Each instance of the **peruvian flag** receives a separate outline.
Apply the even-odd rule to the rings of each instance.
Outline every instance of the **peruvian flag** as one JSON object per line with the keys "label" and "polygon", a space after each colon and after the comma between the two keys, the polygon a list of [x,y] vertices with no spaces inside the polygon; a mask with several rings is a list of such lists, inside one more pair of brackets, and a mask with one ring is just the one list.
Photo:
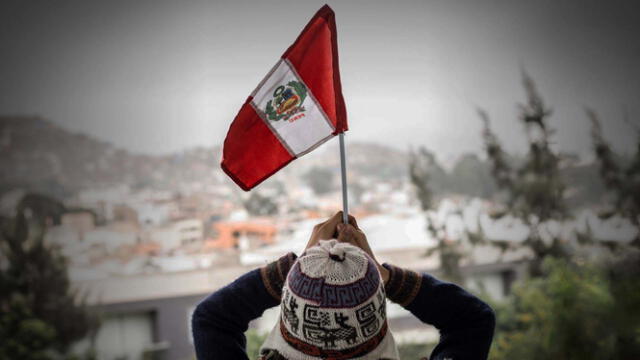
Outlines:
{"label": "peruvian flag", "polygon": [[311,151],[334,136],[348,129],[345,106],[340,83],[335,15],[330,6],[324,5],[312,18],[295,41],[284,53],[278,61],[247,99],[230,126],[224,143],[221,167],[243,190],[248,191],[297,158]]}

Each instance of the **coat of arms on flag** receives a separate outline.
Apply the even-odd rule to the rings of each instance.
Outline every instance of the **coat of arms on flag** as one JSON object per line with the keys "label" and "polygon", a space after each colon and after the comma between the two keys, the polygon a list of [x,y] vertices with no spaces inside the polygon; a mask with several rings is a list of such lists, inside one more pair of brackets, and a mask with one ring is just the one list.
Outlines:
{"label": "coat of arms on flag", "polygon": [[[306,87],[300,82],[292,81],[288,83],[286,88],[284,85],[277,87],[273,94],[274,98],[268,101],[265,110],[268,120],[274,121],[285,120],[293,121],[304,116],[305,109],[303,105],[307,95]],[[274,104],[276,107],[274,110]],[[292,117],[297,114],[297,116]]]}
{"label": "coat of arms on flag", "polygon": [[329,6],[325,4],[312,18],[292,45],[288,48],[275,65],[247,99],[229,128],[224,144],[221,167],[243,190],[248,191],[295,159],[311,151],[334,136],[347,130],[346,112],[341,87],[339,72],[335,15]]}

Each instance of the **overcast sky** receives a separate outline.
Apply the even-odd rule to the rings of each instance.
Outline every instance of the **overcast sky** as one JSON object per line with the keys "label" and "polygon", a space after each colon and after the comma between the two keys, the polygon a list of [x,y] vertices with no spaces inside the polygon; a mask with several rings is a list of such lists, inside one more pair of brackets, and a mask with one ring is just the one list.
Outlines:
{"label": "overcast sky", "polygon": [[[478,1],[363,1],[346,0],[328,2],[336,12],[342,79],[350,126],[347,141],[363,140],[381,142],[402,149],[423,144],[445,158],[481,150],[480,123],[475,110],[478,105],[489,112],[498,133],[509,150],[522,150],[522,126],[517,121],[516,103],[524,99],[519,70],[529,71],[554,113],[550,123],[558,130],[557,142],[560,149],[584,154],[589,152],[589,125],[582,109],[587,105],[597,110],[605,121],[605,133],[619,149],[632,150],[637,134],[623,120],[625,110],[636,125],[640,120],[640,8],[631,1]],[[70,130],[84,132],[136,152],[163,153],[197,145],[221,145],[229,125],[242,103],[324,1],[169,1],[165,0],[107,1],[2,1],[0,7],[0,114],[41,115]]]}

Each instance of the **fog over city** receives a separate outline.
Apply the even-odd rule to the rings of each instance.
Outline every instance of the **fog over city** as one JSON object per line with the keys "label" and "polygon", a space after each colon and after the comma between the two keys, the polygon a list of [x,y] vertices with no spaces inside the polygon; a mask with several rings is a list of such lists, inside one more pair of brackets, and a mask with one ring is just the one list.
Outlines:
{"label": "fog over city", "polygon": [[[239,108],[325,1],[169,0],[57,1],[7,0],[0,2],[0,295],[0,359],[183,360],[195,358],[192,315],[204,298],[250,271],[270,268],[280,278],[289,271],[276,261],[301,256],[315,226],[344,208],[338,142],[335,138],[280,170],[250,191],[243,191],[220,167],[225,135]],[[377,261],[423,274],[421,283],[397,272],[390,288],[428,300],[460,305],[432,287],[433,277],[459,285],[495,310],[497,324],[489,360],[535,359],[636,359],[640,349],[640,144],[640,5],[631,1],[486,0],[392,1],[338,0],[329,2],[336,15],[342,84],[349,125],[346,138],[348,206]],[[441,326],[418,317],[388,295],[385,317],[403,360],[431,357],[441,335],[454,345]],[[312,111],[303,109],[305,88],[292,80],[263,108],[281,124]],[[258,349],[279,318],[277,305],[250,322],[246,334],[248,359],[258,359]],[[241,138],[235,170],[260,169],[256,159],[278,158],[267,142]],[[451,328],[469,340],[476,325]],[[442,312],[427,308],[458,321],[467,311]],[[302,139],[311,131],[286,132]],[[331,339],[336,328],[325,328],[325,339]],[[247,151],[248,143],[268,145]]]}
{"label": "fog over city", "polygon": [[[603,118],[605,131],[618,149],[630,151],[635,137],[624,117],[638,125],[640,110],[637,95],[640,91],[640,46],[633,39],[640,31],[640,21],[637,3],[629,1],[368,1],[331,1],[337,20],[342,80],[350,125],[349,141],[368,140],[406,150],[410,146],[425,145],[445,159],[482,150],[477,106],[487,109],[508,150],[523,151],[521,126],[517,121],[517,103],[522,102],[521,71],[525,70],[533,77],[554,113],[550,124],[558,130],[557,145],[563,150],[587,155],[590,149],[588,138],[589,125],[583,107],[594,107]],[[199,145],[221,145],[228,127],[242,103],[323,2],[317,1],[118,1],[89,1],[4,1],[0,7],[0,50],[3,56],[0,72],[0,114],[39,115],[75,132],[83,132],[137,153],[166,153]]]}

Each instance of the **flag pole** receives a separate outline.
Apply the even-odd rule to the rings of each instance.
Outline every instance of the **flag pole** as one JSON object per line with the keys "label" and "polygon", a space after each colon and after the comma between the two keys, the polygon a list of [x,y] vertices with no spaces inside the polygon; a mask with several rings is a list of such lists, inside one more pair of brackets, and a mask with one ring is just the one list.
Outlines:
{"label": "flag pole", "polygon": [[344,139],[344,132],[340,132],[339,135],[340,155],[341,167],[342,196],[343,202],[343,223],[348,224],[348,213],[349,215],[348,206],[347,181],[346,174],[346,159]]}

